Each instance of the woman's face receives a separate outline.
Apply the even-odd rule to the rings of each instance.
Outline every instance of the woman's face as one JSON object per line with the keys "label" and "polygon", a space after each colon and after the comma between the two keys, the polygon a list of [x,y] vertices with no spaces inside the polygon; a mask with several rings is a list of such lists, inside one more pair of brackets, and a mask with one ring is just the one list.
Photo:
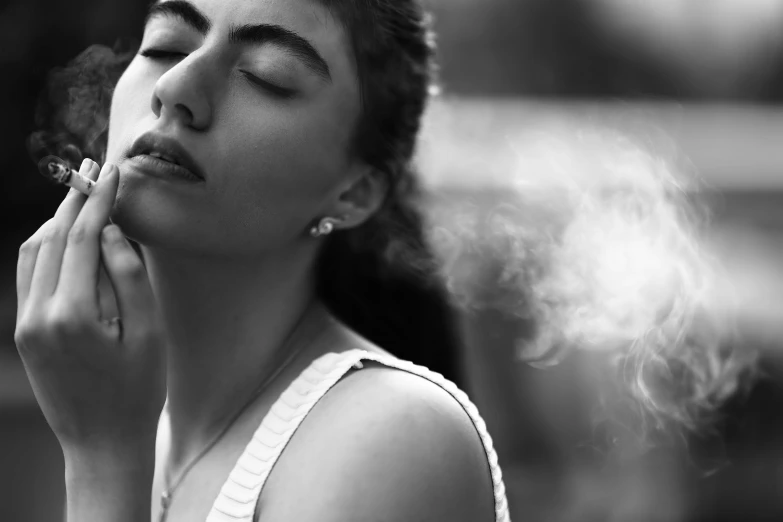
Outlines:
{"label": "woman's face", "polygon": [[[252,256],[282,246],[303,235],[315,219],[327,214],[348,180],[361,173],[363,168],[350,154],[352,132],[360,112],[358,85],[349,41],[341,24],[316,0],[170,0],[155,4],[145,28],[140,50],[118,82],[112,102],[107,160],[120,166],[121,178],[113,219],[131,237],[145,245],[157,245],[209,255]],[[147,152],[176,156],[176,163],[189,163],[204,179],[188,180],[167,174],[169,165],[156,163]],[[145,134],[151,139],[137,141]]]}

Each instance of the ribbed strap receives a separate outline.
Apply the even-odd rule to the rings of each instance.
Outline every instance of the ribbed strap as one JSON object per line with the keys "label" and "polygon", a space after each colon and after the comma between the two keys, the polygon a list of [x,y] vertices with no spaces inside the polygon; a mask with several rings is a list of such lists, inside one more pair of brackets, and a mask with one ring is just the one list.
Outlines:
{"label": "ribbed strap", "polygon": [[277,460],[306,415],[324,394],[353,367],[362,368],[361,360],[370,360],[426,378],[447,391],[460,403],[475,425],[487,455],[494,490],[496,522],[509,522],[509,512],[502,475],[492,440],[478,411],[466,394],[440,374],[415,364],[363,350],[358,349],[339,353],[328,353],[318,358],[294,380],[278,399],[263,420],[223,486],[207,518],[207,522],[252,522],[255,508],[262,489],[268,476]]}

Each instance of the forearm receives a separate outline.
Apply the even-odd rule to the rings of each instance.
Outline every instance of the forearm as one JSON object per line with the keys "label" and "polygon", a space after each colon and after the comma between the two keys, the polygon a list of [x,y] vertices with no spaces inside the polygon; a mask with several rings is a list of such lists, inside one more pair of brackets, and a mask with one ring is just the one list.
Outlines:
{"label": "forearm", "polygon": [[154,471],[154,449],[147,451],[117,452],[111,454],[101,453],[70,455],[65,456],[66,469],[65,473],[67,502],[66,507],[66,522],[150,522],[151,490]]}

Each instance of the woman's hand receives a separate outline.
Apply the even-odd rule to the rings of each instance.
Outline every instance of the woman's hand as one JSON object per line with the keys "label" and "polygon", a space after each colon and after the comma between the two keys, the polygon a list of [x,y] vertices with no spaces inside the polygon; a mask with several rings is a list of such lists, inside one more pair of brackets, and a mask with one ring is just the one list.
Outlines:
{"label": "woman's hand", "polygon": [[[37,399],[66,456],[123,452],[127,449],[153,446],[159,417],[165,398],[165,341],[150,283],[141,260],[116,225],[108,224],[118,185],[118,167],[106,164],[102,170],[97,184],[88,198],[72,188],[53,217],[20,247],[17,274],[18,307],[15,340]],[[101,316],[98,287],[101,264],[105,269],[113,288],[121,321]],[[98,164],[86,159],[79,170],[81,174],[92,179],[98,177]]]}

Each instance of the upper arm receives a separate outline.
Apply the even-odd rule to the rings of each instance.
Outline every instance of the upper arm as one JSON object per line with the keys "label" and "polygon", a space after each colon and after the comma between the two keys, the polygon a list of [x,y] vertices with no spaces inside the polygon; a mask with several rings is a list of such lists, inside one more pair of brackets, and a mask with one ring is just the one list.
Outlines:
{"label": "upper arm", "polygon": [[494,501],[491,477],[483,446],[472,422],[460,405],[448,392],[423,378],[401,371],[382,368],[368,368],[350,375],[340,382],[315,406],[292,438],[265,486],[260,503],[260,520],[296,520],[300,522],[345,522],[375,520],[387,522],[410,522],[438,520],[457,522],[490,522],[494,520]]}

